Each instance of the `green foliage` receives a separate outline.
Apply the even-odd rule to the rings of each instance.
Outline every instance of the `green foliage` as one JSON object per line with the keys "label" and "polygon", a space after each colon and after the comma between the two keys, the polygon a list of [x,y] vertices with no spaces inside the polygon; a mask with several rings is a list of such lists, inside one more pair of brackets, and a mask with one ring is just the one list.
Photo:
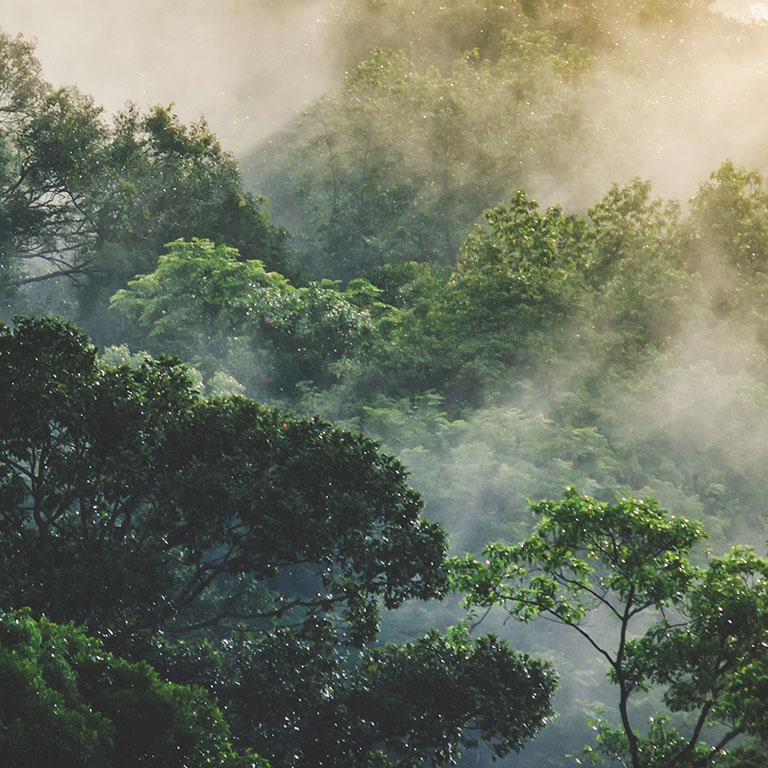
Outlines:
{"label": "green foliage", "polygon": [[[716,77],[711,51],[719,46],[732,67],[732,48],[749,39],[753,30],[708,8],[708,0],[578,0],[569,3],[527,0],[499,4],[468,0],[351,0],[337,5],[335,23],[346,44],[339,45],[346,77],[337,92],[327,94],[246,161],[253,183],[268,194],[280,219],[295,235],[296,252],[313,276],[352,279],[371,267],[414,260],[451,265],[465,233],[482,211],[511,196],[521,185],[539,196],[552,195],[581,207],[613,179],[629,177],[649,159],[630,137],[626,115],[664,112],[663,127],[645,143],[658,143],[673,158],[667,126],[699,109],[701,82]],[[755,72],[744,67],[747,81]]]}
{"label": "green foliage", "polygon": [[[185,127],[169,108],[125,109],[110,124],[86,96],[46,84],[29,43],[0,34],[0,289],[17,310],[22,301],[76,311],[56,275],[78,281],[80,312],[105,340],[123,342],[98,358],[87,340],[58,323],[24,321],[0,334],[0,601],[63,621],[82,621],[112,649],[149,661],[166,679],[202,685],[219,700],[235,739],[282,765],[414,766],[450,760],[477,738],[499,754],[518,747],[547,717],[552,681],[541,664],[515,656],[495,638],[467,639],[459,630],[407,640],[455,620],[454,607],[406,607],[389,620],[402,644],[371,650],[382,608],[445,592],[444,533],[419,517],[421,502],[406,485],[404,468],[370,443],[315,419],[298,419],[231,396],[244,392],[336,419],[381,440],[402,459],[458,553],[529,537],[535,523],[524,498],[554,498],[570,484],[598,499],[590,510],[578,495],[554,505],[522,549],[496,545],[465,574],[467,588],[527,619],[545,608],[589,635],[611,669],[621,705],[597,721],[594,759],[653,765],[761,765],[754,739],[763,739],[763,562],[740,550],[707,561],[687,551],[702,521],[718,554],[731,542],[763,539],[768,365],[766,191],[762,173],[725,162],[686,207],[654,197],[647,180],[615,185],[582,215],[540,208],[519,186],[574,204],[574,190],[637,172],[611,163],[635,150],[614,145],[603,105],[626,82],[626,113],[665,100],[652,75],[659,66],[694,83],[715,39],[725,41],[735,81],[739,62],[730,53],[763,38],[709,13],[705,0],[480,3],[473,0],[354,0],[333,9],[346,15],[345,80],[271,143],[255,169],[270,187],[276,214],[295,231],[299,259],[318,283],[297,282],[288,265],[287,234],[271,224],[265,200],[244,193],[237,166],[202,122]],[[558,631],[533,634],[506,627],[510,639],[550,654],[570,676],[557,732],[514,764],[561,766],[560,754],[584,743],[570,724],[605,696]],[[612,609],[640,609],[625,636],[586,622]],[[73,715],[73,755],[102,747]],[[676,513],[678,527],[651,501],[608,503],[615,495],[656,499]],[[682,115],[700,96],[691,86],[675,100]],[[201,373],[148,355],[179,354]],[[592,550],[609,534],[621,541],[615,553]],[[738,730],[725,755],[705,751]],[[655,707],[667,712],[640,726]]]}
{"label": "green foliage", "polygon": [[364,280],[353,281],[345,293],[336,284],[328,280],[297,288],[279,273],[267,272],[261,260],[242,261],[236,249],[195,238],[190,242],[179,240],[167,245],[168,252],[160,257],[156,271],[138,277],[112,298],[111,304],[146,334],[147,347],[153,352],[178,353],[208,375],[226,368],[254,392],[289,395],[297,382],[312,381],[323,385],[334,378],[331,365],[354,351],[359,354],[374,330],[369,309],[380,315],[387,308],[376,300],[376,288]]}
{"label": "green foliage", "polygon": [[0,80],[2,84],[0,110],[3,125],[11,123],[21,115],[25,115],[39,103],[45,89],[42,87],[40,66],[34,55],[34,46],[20,36],[16,37],[3,33],[0,37]]}
{"label": "green foliage", "polygon": [[696,260],[691,247],[691,233],[687,223],[682,221],[679,204],[653,197],[650,182],[635,179],[623,186],[615,185],[588,212],[594,247],[587,278],[592,286],[590,314],[591,326],[600,336],[596,353],[614,370],[637,369],[667,347],[671,339],[681,334],[686,325],[698,319],[697,314],[705,308],[705,289],[696,271]]}
{"label": "green foliage", "polygon": [[763,176],[756,170],[749,171],[727,159],[717,171],[713,172],[709,181],[701,185],[698,193],[693,201],[694,219],[707,246],[718,250],[740,274],[748,275],[765,271],[768,248],[768,231],[766,223],[766,211],[768,207],[768,194]]}
{"label": "green foliage", "polygon": [[[538,728],[552,714],[548,699],[554,691],[554,677],[546,664],[512,652],[506,643],[493,635],[472,639],[464,627],[456,627],[443,638],[434,629],[427,637],[399,646],[390,644],[364,655],[348,704],[353,711],[363,713],[362,719],[370,724],[370,740],[384,743],[388,750],[399,752],[407,764],[449,763],[460,755],[458,746],[477,746],[480,740],[490,745],[496,756],[501,757],[511,751],[519,751],[525,742],[534,737]],[[467,737],[461,734],[469,714],[473,725]],[[520,720],[519,712],[529,712],[530,721]],[[392,743],[387,734],[397,734],[398,740]],[[402,733],[408,734],[404,740],[399,737]],[[448,706],[435,706],[442,701]]]}
{"label": "green foliage", "polygon": [[61,626],[44,619],[35,622],[26,612],[0,613],[0,758],[5,765],[21,768],[94,765],[118,768],[139,766],[215,766],[219,768],[254,768],[268,764],[253,755],[237,756],[230,748],[228,726],[204,690],[163,682],[147,663],[130,663],[104,651],[100,643],[70,625]]}
{"label": "green foliage", "polygon": [[541,348],[545,338],[550,339],[552,327],[566,317],[577,292],[581,276],[591,257],[591,236],[584,221],[574,216],[565,217],[557,206],[539,214],[537,203],[519,190],[507,206],[501,205],[485,213],[487,228],[476,228],[468,237],[461,250],[448,309],[453,319],[451,342],[463,331],[466,341],[460,348],[462,358],[470,363],[486,357],[500,367],[495,376],[484,369],[482,379],[492,376],[491,388],[511,366],[520,369],[531,363],[531,349]]}
{"label": "green foliage", "polygon": [[167,253],[160,256],[156,271],[139,276],[113,297],[111,303],[148,335],[150,341],[164,351],[174,350],[188,360],[208,368],[226,354],[228,339],[242,332],[251,317],[256,328],[262,317],[275,316],[280,310],[283,290],[293,289],[282,275],[267,272],[262,261],[255,260],[242,261],[237,250],[222,244],[217,246],[212,241],[195,239],[190,242],[179,240],[169,244]]}
{"label": "green foliage", "polygon": [[[323,589],[316,596],[292,601],[254,615],[286,616],[293,607],[325,611],[340,607],[359,639],[376,633],[375,595],[392,609],[411,596],[425,599],[442,594],[444,533],[436,526],[418,519],[422,501],[405,486],[405,470],[393,459],[378,455],[371,441],[341,432],[318,420],[296,420],[243,399],[203,400],[192,388],[183,368],[169,360],[148,361],[139,368],[101,369],[88,342],[73,329],[52,321],[19,320],[18,331],[3,326],[0,353],[3,362],[2,457],[4,604],[29,605],[57,619],[87,621],[92,630],[110,629],[114,633],[184,623],[184,610],[224,575],[248,574],[261,579],[276,575],[279,568],[316,563]],[[238,609],[231,607],[208,618],[218,623]]]}
{"label": "green foliage", "polygon": [[[404,467],[363,436],[348,433],[318,419],[297,419],[239,397],[204,399],[176,360],[144,358],[113,368],[97,358],[94,346],[72,326],[53,320],[17,319],[15,327],[0,326],[0,602],[8,607],[30,606],[33,613],[86,625],[109,649],[148,661],[170,680],[203,685],[220,701],[239,746],[254,748],[277,766],[424,766],[423,751],[441,765],[478,737],[503,754],[530,738],[548,715],[553,676],[539,663],[517,655],[492,637],[471,641],[457,632],[443,638],[435,632],[413,644],[371,653],[364,647],[378,635],[380,608],[396,609],[409,599],[441,598],[446,590],[445,535],[441,527],[421,518],[422,500],[407,484]],[[104,690],[104,712],[133,707],[144,692],[161,684],[147,666],[124,666],[126,692]],[[173,715],[163,697],[156,707],[141,707],[135,727],[151,740]],[[481,704],[492,671],[513,710]],[[187,706],[199,693],[168,687],[168,696]],[[395,702],[411,700],[411,715],[405,718]],[[416,671],[423,676],[416,700],[413,687]],[[172,728],[161,739],[188,738]],[[384,691],[393,704],[381,710]],[[214,717],[198,705],[199,717]]]}
{"label": "green foliage", "polygon": [[[578,310],[579,293],[585,291],[584,274],[590,263],[593,237],[585,221],[574,216],[564,216],[558,207],[539,213],[538,204],[519,191],[509,203],[486,212],[486,226],[478,226],[468,235],[455,270],[410,262],[402,265],[386,265],[366,273],[383,300],[368,305],[375,326],[368,345],[357,344],[354,356],[344,371],[344,396],[355,401],[375,400],[376,393],[399,399],[434,391],[447,399],[451,406],[477,406],[484,398],[506,396],[512,388],[509,370],[515,370],[517,377],[525,376],[564,349],[568,339],[556,340],[554,330]],[[348,293],[359,289],[351,282]]]}
{"label": "green foliage", "polygon": [[695,227],[698,264],[712,298],[712,310],[720,320],[754,327],[764,348],[768,339],[768,328],[765,322],[765,291],[768,274],[766,267],[768,252],[768,227],[765,222],[768,209],[768,191],[765,180],[759,172],[741,167],[728,160],[702,185],[692,201],[692,227]]}
{"label": "green foliage", "polygon": [[396,767],[452,764],[465,748],[484,742],[499,756],[518,750],[541,728],[551,714],[550,701],[555,679],[548,665],[512,651],[505,642],[491,635],[472,639],[463,627],[452,628],[443,636],[434,630],[414,641],[368,649],[353,660],[317,641],[329,628],[319,623],[311,640],[284,629],[263,637],[234,637],[224,658],[187,646],[184,658],[175,658],[177,663],[207,668],[206,679],[222,701],[228,702],[235,733],[270,756],[273,764],[308,767],[315,765]]}
{"label": "green foliage", "polygon": [[[56,274],[73,278],[86,269],[87,255],[73,252],[77,248],[69,238],[82,230],[91,231],[89,217],[77,206],[85,204],[84,178],[98,170],[101,150],[107,131],[100,121],[100,111],[91,100],[75,91],[53,91],[41,81],[38,85],[39,97],[20,114],[9,113],[10,127],[3,131],[0,178],[2,189],[2,228],[0,262],[5,274],[6,290],[41,281],[44,274]],[[35,260],[45,266],[43,274],[29,267]]]}
{"label": "green foliage", "polygon": [[[422,437],[399,448],[398,455],[409,465],[418,488],[428,501],[430,513],[452,532],[451,543],[454,552],[480,552],[488,541],[500,538],[514,540],[526,536],[530,531],[531,517],[526,504],[526,498],[556,494],[566,485],[577,482],[604,497],[622,486],[621,464],[604,437],[593,428],[563,428],[542,414],[528,415],[518,409],[497,408],[478,409],[464,420],[438,421],[433,439]],[[363,423],[375,436],[382,433],[373,420]]]}
{"label": "green foliage", "polygon": [[[526,622],[543,615],[576,631],[607,664],[609,677],[618,690],[619,726],[600,720],[597,726],[597,753],[634,767],[728,765],[725,747],[741,734],[764,740],[763,685],[768,658],[765,651],[768,628],[768,563],[750,550],[737,548],[722,558],[710,558],[705,567],[694,565],[690,551],[705,535],[698,523],[670,515],[651,500],[629,499],[613,504],[600,503],[569,489],[562,502],[543,501],[532,507],[541,518],[532,536],[516,546],[490,544],[483,562],[471,557],[453,559],[453,588],[468,593],[468,606],[503,605],[510,614]],[[689,714],[685,735],[664,716],[654,719],[646,732],[637,731],[629,699],[660,685],[668,712]],[[592,612],[608,619],[605,630],[585,621]],[[756,761],[764,753],[757,745],[743,753]]]}
{"label": "green foliage", "polygon": [[0,83],[2,127],[0,134],[0,267],[4,293],[64,277],[78,284],[82,316],[103,327],[105,299],[137,273],[151,268],[164,243],[180,237],[206,237],[236,246],[246,259],[260,258],[273,267],[288,269],[286,233],[272,226],[264,200],[245,193],[235,158],[223,150],[204,122],[184,126],[170,108],[155,107],[144,114],[130,105],[108,124],[92,100],[73,89],[53,90],[41,77],[31,45],[0,32]]}
{"label": "green foliage", "polygon": [[369,268],[412,260],[451,264],[467,229],[484,208],[512,192],[535,167],[538,174],[559,152],[551,137],[574,125],[575,114],[565,93],[578,86],[580,73],[589,65],[587,55],[545,33],[505,35],[499,60],[490,63],[475,53],[457,59],[449,77],[430,69],[423,73],[400,52],[377,49],[349,74],[338,97],[321,99],[284,137],[274,139],[262,161],[267,173],[259,180],[296,236],[297,255],[313,275],[351,279]]}

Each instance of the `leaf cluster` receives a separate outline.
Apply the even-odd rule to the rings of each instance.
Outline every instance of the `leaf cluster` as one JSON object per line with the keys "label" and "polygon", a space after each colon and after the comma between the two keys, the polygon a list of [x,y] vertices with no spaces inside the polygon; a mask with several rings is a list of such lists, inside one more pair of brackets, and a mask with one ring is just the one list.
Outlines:
{"label": "leaf cluster", "polygon": [[[608,505],[569,490],[561,502],[545,501],[532,506],[541,519],[532,536],[516,546],[488,545],[482,561],[470,556],[452,559],[454,590],[466,592],[469,606],[502,605],[510,614],[526,622],[543,615],[577,632],[607,664],[608,677],[617,689],[620,725],[598,720],[597,752],[633,766],[728,765],[726,746],[742,735],[756,738],[758,746],[741,745],[740,754],[755,761],[762,754],[759,745],[765,738],[761,705],[765,672],[768,619],[765,598],[768,563],[748,549],[736,548],[721,558],[710,558],[705,568],[693,564],[690,550],[704,537],[700,525],[670,515],[651,500],[629,499]],[[628,702],[658,686],[668,712],[688,714],[687,734],[661,713],[644,732],[636,726]],[[605,629],[587,620],[592,613],[607,623]]]}

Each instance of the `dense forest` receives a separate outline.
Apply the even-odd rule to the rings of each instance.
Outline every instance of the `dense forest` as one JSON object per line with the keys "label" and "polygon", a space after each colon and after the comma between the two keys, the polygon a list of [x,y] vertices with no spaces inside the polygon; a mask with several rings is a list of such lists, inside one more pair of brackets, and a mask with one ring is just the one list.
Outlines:
{"label": "dense forest", "polygon": [[[91,766],[186,768],[423,768],[443,766],[694,768],[768,766],[768,475],[768,157],[761,128],[768,24],[705,0],[509,0],[338,0],[325,8],[335,85],[236,157],[203,120],[184,122],[174,106],[128,104],[111,115],[78,88],[50,84],[27,37],[0,29],[0,762],[12,768]],[[241,10],[249,24],[280,4],[264,0]]]}

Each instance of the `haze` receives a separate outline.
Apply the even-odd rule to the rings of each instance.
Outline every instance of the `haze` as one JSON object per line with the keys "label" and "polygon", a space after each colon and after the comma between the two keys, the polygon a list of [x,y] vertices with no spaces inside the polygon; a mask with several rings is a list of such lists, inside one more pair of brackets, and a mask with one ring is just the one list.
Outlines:
{"label": "haze", "polygon": [[329,0],[217,0],[138,0],[128,3],[117,0],[30,0],[0,0],[0,25],[7,32],[37,40],[37,51],[45,77],[56,85],[75,85],[112,113],[130,99],[141,106],[175,103],[179,115],[188,122],[204,115],[227,148],[237,151],[261,139],[329,86],[330,74],[325,53],[324,15]]}
{"label": "haze", "polygon": [[[131,4],[113,0],[38,0],[28,3],[0,0],[2,28],[35,40],[45,76],[57,85],[76,85],[112,113],[130,99],[142,106],[172,103],[185,122],[204,115],[225,146],[242,156],[340,79],[328,18],[335,4],[330,0],[218,0],[137,0]],[[688,61],[684,70],[670,71],[661,60],[645,61],[646,73],[633,83],[626,73],[614,74],[609,61],[585,109],[596,117],[597,142],[605,142],[606,154],[601,166],[571,179],[566,168],[560,183],[534,184],[534,193],[544,202],[585,208],[612,182],[640,175],[652,179],[659,194],[686,199],[727,155],[744,164],[761,166],[765,160],[761,130],[764,120],[761,98],[768,76],[761,49],[750,48],[745,42],[723,45],[714,40],[711,60]],[[722,0],[717,6],[725,13],[760,23],[766,6],[741,0]]]}

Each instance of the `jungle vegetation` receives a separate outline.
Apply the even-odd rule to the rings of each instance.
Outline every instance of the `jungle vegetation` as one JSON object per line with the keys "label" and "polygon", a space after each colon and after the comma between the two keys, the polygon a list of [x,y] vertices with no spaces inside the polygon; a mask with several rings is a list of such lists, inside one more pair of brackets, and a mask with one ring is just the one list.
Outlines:
{"label": "jungle vegetation", "polygon": [[562,3],[519,0],[498,6],[471,0],[344,0],[328,16],[339,41],[339,85],[245,157],[234,158],[203,121],[185,125],[170,106],[127,107],[109,117],[85,93],[48,84],[29,41],[0,31],[0,677],[0,764],[22,768],[48,765],[417,768],[447,765],[567,766],[577,764],[662,768],[767,766],[768,562],[765,558],[768,432],[768,167],[720,157],[686,200],[664,197],[632,165],[642,147],[620,152],[597,94],[632,91],[615,109],[648,109],[659,86],[659,61],[672,62],[682,84],[671,114],[685,116],[696,108],[695,89],[682,86],[707,73],[703,51],[758,50],[768,29],[723,15],[706,0],[634,0]]}

